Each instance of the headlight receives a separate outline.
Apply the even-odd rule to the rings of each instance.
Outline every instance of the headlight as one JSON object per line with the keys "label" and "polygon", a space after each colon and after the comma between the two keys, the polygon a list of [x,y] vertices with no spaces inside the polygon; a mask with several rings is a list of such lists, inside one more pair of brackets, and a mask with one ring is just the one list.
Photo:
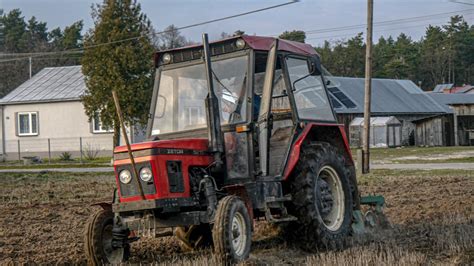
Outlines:
{"label": "headlight", "polygon": [[150,182],[152,179],[152,173],[151,169],[147,167],[143,167],[140,171],[140,173],[139,174],[141,179],[145,182]]}
{"label": "headlight", "polygon": [[171,54],[167,53],[163,54],[162,58],[162,62],[165,64],[167,64],[171,62],[172,58]]}
{"label": "headlight", "polygon": [[244,48],[246,44],[244,40],[239,38],[240,39],[237,39],[235,44],[238,49],[242,49]]}
{"label": "headlight", "polygon": [[130,171],[128,170],[122,170],[119,174],[119,179],[122,183],[126,184],[130,183],[132,178],[131,175]]}

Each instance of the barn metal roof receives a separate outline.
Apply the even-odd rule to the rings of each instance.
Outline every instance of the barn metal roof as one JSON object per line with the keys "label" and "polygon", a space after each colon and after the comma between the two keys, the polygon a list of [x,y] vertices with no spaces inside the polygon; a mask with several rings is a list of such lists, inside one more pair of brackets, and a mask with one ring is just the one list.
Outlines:
{"label": "barn metal roof", "polygon": [[[407,80],[385,79],[372,79],[372,97],[371,110],[375,115],[388,114],[439,114],[446,113],[448,110],[430,97],[411,81]],[[343,104],[340,108],[335,108],[336,113],[352,113],[359,114],[363,113],[364,103],[364,78],[336,77],[332,76],[327,78],[332,82],[329,86],[336,87],[346,95],[348,99],[355,103],[355,108],[349,108]]]}
{"label": "barn metal roof", "polygon": [[474,94],[458,94],[432,93],[428,93],[428,95],[440,104],[447,105],[464,105],[462,104],[470,105],[474,105]]}
{"label": "barn metal roof", "polygon": [[68,101],[79,100],[81,95],[85,92],[86,88],[83,75],[81,71],[81,66],[68,66],[64,67],[52,67],[44,68],[30,79],[22,84],[0,100],[0,104],[5,105],[14,104],[41,102]]}

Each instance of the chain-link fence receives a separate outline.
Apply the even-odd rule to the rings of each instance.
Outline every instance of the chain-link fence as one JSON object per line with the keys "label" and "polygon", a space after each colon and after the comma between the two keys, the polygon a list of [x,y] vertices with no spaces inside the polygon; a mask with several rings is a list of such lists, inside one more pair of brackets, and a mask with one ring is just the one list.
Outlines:
{"label": "chain-link fence", "polygon": [[23,160],[24,158],[37,157],[44,161],[51,162],[51,160],[57,159],[69,155],[75,160],[80,160],[81,162],[95,159],[99,157],[111,157],[113,148],[113,138],[108,134],[104,134],[91,137],[52,138],[21,137],[16,140],[11,140],[5,141],[4,152],[5,150],[4,158],[7,160]]}

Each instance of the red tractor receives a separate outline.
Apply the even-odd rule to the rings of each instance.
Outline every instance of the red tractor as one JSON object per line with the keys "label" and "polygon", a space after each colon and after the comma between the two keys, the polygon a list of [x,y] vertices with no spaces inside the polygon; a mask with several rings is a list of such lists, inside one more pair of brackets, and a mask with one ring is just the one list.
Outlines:
{"label": "red tractor", "polygon": [[[360,197],[350,150],[343,125],[338,124],[326,88],[329,83],[324,77],[319,57],[311,45],[268,37],[238,36],[210,43],[204,33],[203,44],[155,53],[156,75],[147,134],[150,141],[131,145],[129,153],[125,145],[114,150],[114,165],[117,187],[112,203],[100,203],[102,209],[91,217],[85,232],[85,248],[89,261],[97,263],[118,263],[126,260],[130,251],[130,243],[144,236],[156,237],[176,235],[187,249],[193,249],[212,245],[215,253],[232,262],[243,261],[249,256],[254,220],[264,219],[272,223],[283,223],[288,230],[301,241],[307,241],[322,247],[339,248],[353,232],[362,230],[367,222],[360,210],[361,203],[372,205],[378,214],[384,204],[381,197]],[[379,217],[370,212],[369,222],[373,223]]]}

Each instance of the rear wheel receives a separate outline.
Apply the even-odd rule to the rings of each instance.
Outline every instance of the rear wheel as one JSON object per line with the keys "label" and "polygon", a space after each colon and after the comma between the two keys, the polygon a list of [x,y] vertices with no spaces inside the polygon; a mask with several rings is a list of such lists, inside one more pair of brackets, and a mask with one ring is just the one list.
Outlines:
{"label": "rear wheel", "polygon": [[316,247],[333,249],[342,247],[345,240],[351,232],[351,226],[353,202],[351,190],[349,172],[346,167],[343,155],[339,153],[335,147],[325,142],[317,142],[305,147],[302,151],[302,155],[295,171],[296,175],[291,184],[291,192],[293,200],[289,207],[289,212],[298,217],[298,221],[285,228],[290,231],[299,241],[303,240],[304,246],[311,249]]}
{"label": "rear wheel", "polygon": [[245,260],[249,255],[251,247],[251,222],[249,214],[244,202],[235,196],[226,196],[220,201],[215,218],[215,222],[213,228],[213,240],[215,253],[228,261],[235,262],[239,262]]}
{"label": "rear wheel", "polygon": [[112,233],[114,216],[111,211],[101,209],[101,210],[92,215],[86,227],[85,234],[85,250],[89,262],[95,265],[108,264],[117,264],[126,261],[129,256],[130,247],[128,244],[123,248],[114,248],[112,245]]}

